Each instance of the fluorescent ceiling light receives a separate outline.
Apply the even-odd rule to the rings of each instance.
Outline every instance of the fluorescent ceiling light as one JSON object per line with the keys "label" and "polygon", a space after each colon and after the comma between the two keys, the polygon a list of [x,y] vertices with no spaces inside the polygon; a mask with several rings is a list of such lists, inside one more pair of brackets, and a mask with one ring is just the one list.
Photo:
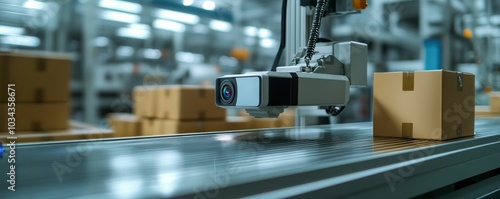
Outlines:
{"label": "fluorescent ceiling light", "polygon": [[186,28],[184,24],[179,23],[171,21],[159,19],[155,19],[153,23],[154,28],[167,30],[175,32],[184,32]]}
{"label": "fluorescent ceiling light", "polygon": [[125,1],[115,0],[102,0],[99,2],[99,6],[104,8],[117,10],[134,13],[140,13],[142,10],[142,6],[139,4]]}
{"label": "fluorescent ceiling light", "polygon": [[212,11],[213,10],[215,9],[216,5],[213,1],[208,0],[204,2],[203,1],[202,7],[203,9]]}
{"label": "fluorescent ceiling light", "polygon": [[228,32],[232,29],[232,25],[229,23],[224,21],[216,20],[211,20],[209,23],[209,27],[214,30],[224,32]]}
{"label": "fluorescent ceiling light", "polygon": [[260,40],[260,46],[264,48],[271,48],[275,46],[276,45],[276,41],[272,39],[267,38],[265,39]]}
{"label": "fluorescent ceiling light", "polygon": [[138,15],[121,12],[111,11],[102,11],[101,14],[101,18],[108,20],[126,23],[136,23],[140,22],[140,18]]}
{"label": "fluorescent ceiling light", "polygon": [[176,21],[189,24],[197,24],[200,20],[200,18],[198,16],[190,14],[179,12],[168,10],[163,9],[159,9],[156,13],[156,16],[160,18]]}
{"label": "fluorescent ceiling light", "polygon": [[94,39],[94,45],[97,47],[105,47],[109,45],[109,39],[106,37],[98,37]]}
{"label": "fluorescent ceiling light", "polygon": [[44,9],[45,5],[45,3],[38,1],[33,0],[30,0],[26,1],[23,5],[23,7],[30,9],[40,9],[38,10]]}
{"label": "fluorescent ceiling light", "polygon": [[204,56],[201,54],[192,53],[188,52],[177,52],[175,56],[177,61],[181,62],[190,63],[202,63],[204,60]]}
{"label": "fluorescent ceiling light", "polygon": [[31,36],[17,35],[10,35],[12,36],[8,36],[2,37],[1,42],[1,43],[20,46],[36,47],[40,45],[40,39],[36,37]]}
{"label": "fluorescent ceiling light", "polygon": [[259,28],[258,36],[261,38],[268,38],[272,36],[272,32],[268,29],[261,28],[260,30]]}
{"label": "fluorescent ceiling light", "polygon": [[20,35],[24,33],[24,29],[19,27],[6,26],[0,25],[0,35]]}
{"label": "fluorescent ceiling light", "polygon": [[121,28],[117,31],[116,35],[122,37],[126,37],[140,39],[145,39],[149,38],[150,34],[150,32],[151,31],[142,29],[126,28]]}
{"label": "fluorescent ceiling light", "polygon": [[145,49],[144,48],[143,53],[144,58],[149,59],[159,59],[161,56],[161,51],[157,49]]}
{"label": "fluorescent ceiling light", "polygon": [[191,6],[194,2],[194,0],[183,0],[183,5],[186,6]]}
{"label": "fluorescent ceiling light", "polygon": [[128,46],[119,46],[117,49],[116,53],[118,57],[128,57],[133,55],[134,51],[134,49],[132,47]]}
{"label": "fluorescent ceiling light", "polygon": [[259,32],[258,28],[252,26],[248,26],[244,28],[244,34],[248,36],[253,37],[257,36],[258,32]]}

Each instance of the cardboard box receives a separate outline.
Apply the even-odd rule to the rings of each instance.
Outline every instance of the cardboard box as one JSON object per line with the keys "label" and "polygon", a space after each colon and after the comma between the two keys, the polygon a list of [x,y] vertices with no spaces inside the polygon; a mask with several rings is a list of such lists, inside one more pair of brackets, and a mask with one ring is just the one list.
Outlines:
{"label": "cardboard box", "polygon": [[[72,61],[69,56],[56,56],[44,55],[46,56],[22,53],[4,53],[0,55],[0,88],[7,90],[7,84],[15,84],[16,102],[67,102],[70,98],[70,81]],[[7,102],[8,97],[6,92],[0,92],[0,102]]]}
{"label": "cardboard box", "polygon": [[134,115],[130,114],[113,114],[109,116],[109,124],[114,131],[116,137],[123,137],[140,136],[141,134],[141,120]]}
{"label": "cardboard box", "polygon": [[141,135],[158,135],[165,134],[163,131],[162,120],[154,119],[142,119],[141,122]]}
{"label": "cardboard box", "polygon": [[[70,113],[70,104],[65,102],[60,103],[15,103],[15,128],[16,132],[27,131],[59,130],[63,130],[68,129],[69,125]],[[0,123],[0,132],[7,132],[8,130],[7,118],[11,116],[7,116],[7,103],[0,103],[0,112],[5,114],[0,114],[0,121],[5,121]]]}
{"label": "cardboard box", "polygon": [[496,113],[491,111],[491,107],[489,106],[476,106],[475,109],[475,114],[476,118],[492,117],[496,117],[500,116],[500,112],[498,112]]}
{"label": "cardboard box", "polygon": [[158,87],[157,94],[158,99],[156,103],[158,111],[156,115],[157,118],[176,120],[224,120],[226,116],[226,110],[215,105],[215,89],[210,86],[165,86],[163,87]]}
{"label": "cardboard box", "polygon": [[138,86],[133,89],[133,111],[136,116],[143,118],[154,118],[156,115],[157,109],[156,105],[157,97],[157,90],[158,86]]}
{"label": "cardboard box", "polygon": [[494,93],[490,93],[490,104],[491,112],[498,113],[500,113],[500,92],[492,92]]}
{"label": "cardboard box", "polygon": [[253,123],[251,119],[247,117],[241,116],[232,116],[226,118],[226,129],[224,130],[239,130],[252,129],[253,127]]}
{"label": "cardboard box", "polygon": [[293,127],[295,124],[295,115],[288,111],[283,112],[278,118],[254,118],[252,119],[253,123],[253,128],[276,128],[289,127]]}
{"label": "cardboard box", "polygon": [[208,121],[188,121],[168,120],[161,120],[162,126],[161,126],[163,134],[169,134],[188,133],[205,132],[222,131],[226,131],[227,129],[226,121],[222,120],[220,121],[216,120]]}
{"label": "cardboard box", "polygon": [[475,96],[474,75],[467,73],[459,73],[448,71],[423,71],[419,72],[405,72],[375,73],[374,78],[374,105],[373,126],[374,136],[411,138],[437,140],[445,140],[454,138],[474,135],[474,114]]}

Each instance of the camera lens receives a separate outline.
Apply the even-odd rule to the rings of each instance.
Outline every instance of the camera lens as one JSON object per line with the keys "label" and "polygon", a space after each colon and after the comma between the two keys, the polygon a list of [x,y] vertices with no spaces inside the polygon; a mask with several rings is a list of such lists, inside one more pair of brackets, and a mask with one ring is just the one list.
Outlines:
{"label": "camera lens", "polygon": [[224,85],[222,89],[223,89],[222,91],[223,97],[225,100],[229,100],[232,96],[232,92],[233,92],[230,86],[229,88],[229,85]]}
{"label": "camera lens", "polygon": [[233,85],[230,81],[226,80],[221,83],[221,85],[220,94],[221,98],[224,103],[230,103],[233,101],[234,97],[234,89]]}

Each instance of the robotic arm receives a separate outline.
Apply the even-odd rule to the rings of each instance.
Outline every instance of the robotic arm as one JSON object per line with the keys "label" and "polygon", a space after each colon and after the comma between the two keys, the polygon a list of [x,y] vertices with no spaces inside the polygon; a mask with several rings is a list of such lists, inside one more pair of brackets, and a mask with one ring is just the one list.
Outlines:
{"label": "robotic arm", "polygon": [[367,44],[352,41],[346,42],[339,42],[317,43],[321,18],[326,16],[359,12],[367,6],[366,0],[323,0],[300,1],[302,6],[316,6],[311,29],[308,45],[297,53],[289,65],[276,67],[276,71],[255,72],[236,75],[227,75],[216,79],[216,105],[225,108],[243,108],[251,115],[258,118],[277,117],[289,106],[318,106],[323,109],[330,115],[338,115],[343,109],[349,100],[349,87],[365,86],[367,82]]}

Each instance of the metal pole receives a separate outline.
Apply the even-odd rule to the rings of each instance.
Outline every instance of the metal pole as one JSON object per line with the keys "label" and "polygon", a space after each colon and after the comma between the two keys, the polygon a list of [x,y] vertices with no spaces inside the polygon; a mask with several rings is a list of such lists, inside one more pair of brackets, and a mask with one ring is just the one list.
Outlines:
{"label": "metal pole", "polygon": [[[300,1],[293,0],[288,2],[287,8],[286,37],[285,56],[286,60],[285,60],[288,65],[297,52],[298,48],[305,47],[307,38],[306,21],[306,9],[300,6]],[[299,108],[296,108],[295,126],[302,126],[305,122],[305,118],[302,118]]]}
{"label": "metal pole", "polygon": [[96,66],[95,65],[93,40],[95,36],[96,32],[95,16],[96,6],[96,1],[88,1],[84,3],[83,22],[83,48],[83,67],[84,103],[84,113],[86,122],[92,124],[97,124],[98,120],[98,116],[97,111],[98,107],[97,102],[97,94],[94,83],[94,75]]}

